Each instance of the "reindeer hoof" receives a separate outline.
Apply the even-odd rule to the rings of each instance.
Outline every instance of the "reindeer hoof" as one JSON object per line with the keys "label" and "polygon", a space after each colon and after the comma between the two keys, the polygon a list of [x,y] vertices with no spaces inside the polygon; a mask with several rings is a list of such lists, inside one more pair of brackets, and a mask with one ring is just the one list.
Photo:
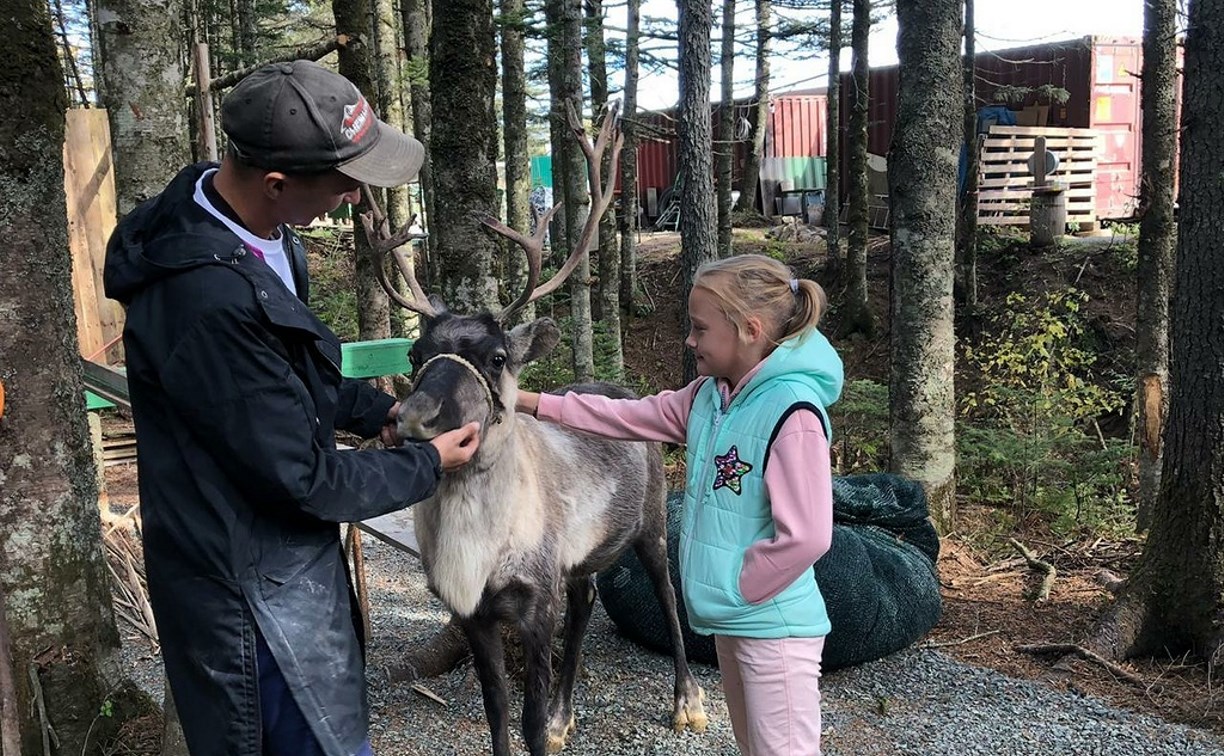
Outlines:
{"label": "reindeer hoof", "polygon": [[566,722],[560,722],[555,718],[550,720],[548,732],[547,747],[547,753],[559,753],[564,747],[569,736],[576,728],[576,719],[572,714]]}
{"label": "reindeer hoof", "polygon": [[673,720],[673,726],[676,732],[682,732],[687,729],[697,733],[703,733],[706,729],[709,721],[703,707],[704,693],[698,686],[695,696],[691,694],[682,695],[676,699]]}

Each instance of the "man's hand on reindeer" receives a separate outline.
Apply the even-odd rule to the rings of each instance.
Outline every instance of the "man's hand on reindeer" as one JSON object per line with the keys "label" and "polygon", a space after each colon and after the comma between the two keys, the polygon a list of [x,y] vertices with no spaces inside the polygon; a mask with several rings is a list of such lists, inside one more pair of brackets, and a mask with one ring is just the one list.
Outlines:
{"label": "man's hand on reindeer", "polygon": [[397,401],[393,405],[389,410],[380,432],[379,437],[383,444],[388,447],[394,447],[399,445],[402,440],[397,431],[397,419],[401,403]]}
{"label": "man's hand on reindeer", "polygon": [[429,443],[435,446],[441,459],[441,466],[444,472],[452,472],[462,467],[473,457],[480,445],[480,424],[476,422],[471,422],[457,429],[443,433],[431,439]]}

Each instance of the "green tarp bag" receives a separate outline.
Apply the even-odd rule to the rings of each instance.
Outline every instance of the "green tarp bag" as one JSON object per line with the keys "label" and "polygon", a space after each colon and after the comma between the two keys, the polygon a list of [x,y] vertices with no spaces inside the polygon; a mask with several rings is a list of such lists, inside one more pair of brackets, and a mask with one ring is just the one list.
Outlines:
{"label": "green tarp bag", "polygon": [[[875,474],[833,478],[834,522],[831,549],[813,567],[833,628],[824,645],[822,669],[832,670],[874,660],[908,647],[928,632],[940,616],[941,600],[936,570],[940,541],[929,519],[926,498],[918,483],[895,475]],[[599,574],[597,581],[601,603],[621,633],[638,644],[663,653],[670,653],[671,645],[661,611],[644,568],[630,548],[614,566]],[[717,664],[712,636],[697,636],[689,629],[679,581],[678,545],[683,493],[675,492],[668,496],[668,543],[670,576],[676,591],[686,650],[689,661]]]}

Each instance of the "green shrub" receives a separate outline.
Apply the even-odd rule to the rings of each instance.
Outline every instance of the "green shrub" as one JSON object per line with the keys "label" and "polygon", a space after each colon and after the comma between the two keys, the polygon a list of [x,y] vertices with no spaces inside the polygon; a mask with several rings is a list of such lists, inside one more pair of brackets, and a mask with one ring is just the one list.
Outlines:
{"label": "green shrub", "polygon": [[833,446],[834,472],[839,475],[878,472],[888,469],[889,455],[889,390],[887,386],[867,379],[846,382],[840,399],[829,410],[833,434]]}
{"label": "green shrub", "polygon": [[1018,292],[1008,296],[1007,311],[995,317],[980,347],[965,347],[966,361],[980,372],[981,387],[960,398],[961,420],[958,427],[958,479],[962,491],[981,503],[1014,508],[1018,515],[1037,513],[1047,516],[1056,530],[1067,532],[1081,527],[1126,529],[1130,520],[1129,481],[1133,447],[1123,441],[1106,439],[1100,431],[1097,418],[1123,412],[1128,405],[1129,387],[1116,376],[1103,383],[1094,368],[1098,355],[1089,349],[1080,311],[1088,296],[1074,289],[1049,292],[1032,302]]}

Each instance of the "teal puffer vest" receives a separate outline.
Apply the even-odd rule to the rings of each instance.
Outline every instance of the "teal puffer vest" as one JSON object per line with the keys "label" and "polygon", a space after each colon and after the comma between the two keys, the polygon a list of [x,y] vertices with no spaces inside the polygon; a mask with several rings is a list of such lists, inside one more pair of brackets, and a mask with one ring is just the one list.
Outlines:
{"label": "teal puffer vest", "polygon": [[[755,377],[724,410],[715,380],[707,380],[697,393],[688,422],[686,498],[680,537],[680,564],[685,605],[694,632],[758,638],[815,637],[827,635],[831,628],[813,572],[808,570],[774,598],[757,605],[746,603],[739,589],[739,580],[746,549],[759,540],[773,538],[775,531],[763,478],[766,456],[775,431],[788,413],[801,406],[819,414],[828,434],[829,424],[825,407],[837,398],[841,387],[841,363],[823,336],[815,332],[802,345],[789,342],[778,348]],[[805,352],[809,366],[813,350],[819,355],[820,372],[778,370],[775,361],[794,366],[796,351]]]}

